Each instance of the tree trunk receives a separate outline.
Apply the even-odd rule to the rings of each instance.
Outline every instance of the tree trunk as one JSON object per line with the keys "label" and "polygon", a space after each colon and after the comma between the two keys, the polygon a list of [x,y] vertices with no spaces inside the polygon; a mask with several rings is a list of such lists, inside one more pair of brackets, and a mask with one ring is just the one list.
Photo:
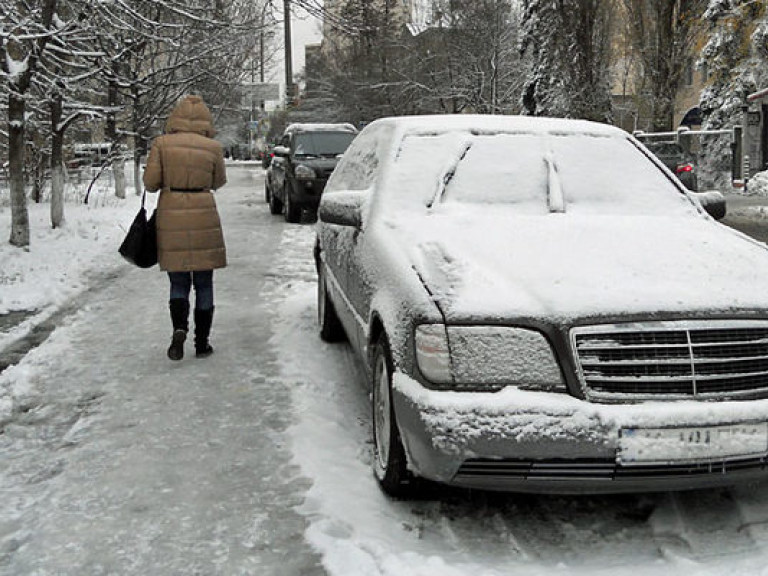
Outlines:
{"label": "tree trunk", "polygon": [[33,157],[33,188],[32,197],[35,203],[41,203],[45,177],[45,170],[46,160],[45,155],[40,149],[35,149]]}
{"label": "tree trunk", "polygon": [[108,89],[108,101],[109,111],[106,124],[106,134],[107,138],[111,143],[110,156],[112,160],[112,169],[113,173],[116,197],[123,199],[126,197],[124,167],[124,160],[120,144],[120,139],[117,132],[116,110],[118,105],[117,67],[117,63],[113,62],[113,66],[114,78],[110,79]]}
{"label": "tree trunk", "polygon": [[63,153],[64,127],[60,126],[62,113],[62,101],[61,96],[56,96],[51,104],[51,123],[52,143],[50,163],[51,177],[51,205],[50,212],[52,228],[56,229],[62,226],[64,222],[63,197],[64,180],[63,163]]}
{"label": "tree trunk", "polygon": [[19,247],[28,247],[30,242],[29,221],[26,200],[24,173],[24,149],[25,133],[24,126],[25,104],[24,100],[16,97],[12,91],[9,97],[8,117],[9,121],[9,165],[11,208],[11,232],[9,242],[13,245]]}
{"label": "tree trunk", "polygon": [[136,194],[140,195],[143,188],[140,160],[140,153],[135,151],[134,155],[133,172],[134,186]]}
{"label": "tree trunk", "polygon": [[136,96],[134,90],[133,101],[133,176],[135,192],[138,196],[143,189],[142,175],[140,168],[140,163],[143,149],[142,144],[142,138],[140,134],[139,123],[137,116],[136,118],[138,107],[138,97]]}
{"label": "tree trunk", "polygon": [[116,197],[123,199],[126,198],[126,186],[124,164],[124,159],[120,151],[117,158],[113,162],[112,166],[115,185],[115,191]]}

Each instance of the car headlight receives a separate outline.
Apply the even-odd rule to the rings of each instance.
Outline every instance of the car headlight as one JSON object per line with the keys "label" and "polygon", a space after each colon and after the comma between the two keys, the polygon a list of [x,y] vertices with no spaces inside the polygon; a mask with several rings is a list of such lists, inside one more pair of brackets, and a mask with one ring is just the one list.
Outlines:
{"label": "car headlight", "polygon": [[315,179],[316,175],[315,171],[311,168],[305,165],[299,164],[295,169],[295,174],[296,178],[302,180],[306,180]]}
{"label": "car headlight", "polygon": [[415,331],[415,339],[416,357],[419,369],[425,378],[435,383],[446,384],[453,382],[450,366],[450,355],[445,326],[441,324],[423,324],[418,326]]}
{"label": "car headlight", "polygon": [[566,388],[554,353],[547,339],[538,331],[521,328],[498,326],[446,326],[439,324],[426,324],[417,327],[415,335],[417,364],[424,377],[435,384],[457,390],[478,391],[498,390],[509,385],[525,389],[564,392]]}

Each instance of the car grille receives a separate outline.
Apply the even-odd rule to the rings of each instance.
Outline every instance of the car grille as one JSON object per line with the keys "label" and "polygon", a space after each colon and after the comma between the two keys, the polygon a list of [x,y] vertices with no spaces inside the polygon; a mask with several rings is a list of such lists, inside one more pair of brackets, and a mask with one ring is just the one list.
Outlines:
{"label": "car grille", "polygon": [[667,322],[601,326],[575,328],[571,332],[571,340],[577,364],[578,374],[586,395],[591,398],[633,397],[642,398],[655,398],[661,395],[674,397],[712,399],[728,397],[754,397],[768,395],[768,321],[723,321],[719,322]]}
{"label": "car grille", "polygon": [[698,463],[664,464],[654,464],[623,466],[612,459],[582,459],[564,460],[560,459],[542,460],[512,459],[493,460],[489,459],[469,459],[464,462],[455,476],[455,480],[490,479],[526,480],[622,480],[685,477],[707,475],[721,475],[738,471],[765,470],[768,463],[765,457],[749,458]]}

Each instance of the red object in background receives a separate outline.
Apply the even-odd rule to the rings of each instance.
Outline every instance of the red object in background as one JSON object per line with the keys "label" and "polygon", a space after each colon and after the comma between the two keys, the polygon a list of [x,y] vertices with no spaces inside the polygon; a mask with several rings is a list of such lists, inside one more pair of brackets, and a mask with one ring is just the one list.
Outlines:
{"label": "red object in background", "polygon": [[690,163],[679,165],[676,168],[676,173],[679,174],[685,172],[691,172],[695,169],[694,168],[693,164]]}

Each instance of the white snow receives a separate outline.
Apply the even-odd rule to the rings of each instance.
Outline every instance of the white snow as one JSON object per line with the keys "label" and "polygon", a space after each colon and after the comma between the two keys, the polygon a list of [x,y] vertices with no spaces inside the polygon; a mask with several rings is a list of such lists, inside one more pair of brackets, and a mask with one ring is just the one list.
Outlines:
{"label": "white snow", "polygon": [[50,205],[29,203],[27,208],[30,225],[30,247],[21,251],[4,240],[9,237],[10,205],[0,203],[0,299],[0,315],[16,312],[25,313],[27,319],[6,331],[0,331],[0,350],[27,336],[34,327],[47,319],[69,300],[86,291],[101,279],[107,278],[124,262],[116,251],[141,204],[132,187],[127,188],[127,198],[121,202],[108,193],[102,185],[96,184],[88,205],[82,204],[82,193],[70,194],[65,210],[65,225],[54,230],[50,224]]}
{"label": "white snow", "polygon": [[28,54],[22,61],[15,60],[10,54],[11,53],[6,53],[6,60],[8,72],[8,76],[11,80],[15,80],[16,77],[21,75],[25,73],[28,68],[29,58]]}
{"label": "white snow", "polygon": [[351,124],[347,123],[292,123],[286,128],[286,132],[293,131],[333,131],[356,132],[356,128]]}
{"label": "white snow", "polygon": [[[29,251],[21,251],[4,242],[0,242],[0,260],[3,264],[0,270],[0,314],[21,310],[36,310],[60,304],[88,287],[89,275],[102,272],[123,262],[110,251],[124,236],[139,206],[139,200],[130,188],[126,201],[120,202],[113,198],[106,200],[98,205],[67,204],[65,213],[68,224],[54,230],[50,224],[49,204],[29,205],[31,238]],[[0,207],[0,220],[10,221],[10,207]]]}
{"label": "white snow", "polygon": [[768,170],[763,172],[759,172],[748,181],[748,193],[751,195],[768,196]]}

